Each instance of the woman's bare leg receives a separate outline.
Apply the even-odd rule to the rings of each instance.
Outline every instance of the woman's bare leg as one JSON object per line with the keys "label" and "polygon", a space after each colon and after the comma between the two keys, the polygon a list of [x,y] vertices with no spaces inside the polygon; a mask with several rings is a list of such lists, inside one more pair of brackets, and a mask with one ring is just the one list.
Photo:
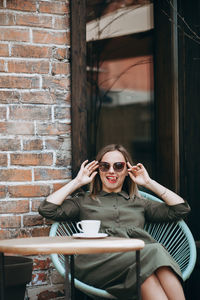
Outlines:
{"label": "woman's bare leg", "polygon": [[141,290],[142,300],[168,300],[168,299],[160,283],[160,282],[155,274],[153,274],[147,278],[141,285]]}
{"label": "woman's bare leg", "polygon": [[172,270],[168,267],[162,267],[158,269],[157,269],[155,273],[160,282],[161,285],[167,296],[169,300],[185,300],[185,298],[182,286],[178,278]]}

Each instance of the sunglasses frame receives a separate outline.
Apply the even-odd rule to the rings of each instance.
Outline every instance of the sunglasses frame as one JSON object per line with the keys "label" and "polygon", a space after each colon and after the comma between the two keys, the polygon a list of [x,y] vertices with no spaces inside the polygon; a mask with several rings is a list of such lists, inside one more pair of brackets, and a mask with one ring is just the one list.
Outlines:
{"label": "sunglasses frame", "polygon": [[[123,171],[126,164],[126,162],[114,162],[116,163],[112,163],[114,164],[112,165],[115,172],[121,172]],[[108,172],[110,170],[111,164],[107,162],[100,161],[99,164],[99,170],[102,172]],[[122,166],[122,167],[118,169],[116,166],[116,164],[121,164]]]}

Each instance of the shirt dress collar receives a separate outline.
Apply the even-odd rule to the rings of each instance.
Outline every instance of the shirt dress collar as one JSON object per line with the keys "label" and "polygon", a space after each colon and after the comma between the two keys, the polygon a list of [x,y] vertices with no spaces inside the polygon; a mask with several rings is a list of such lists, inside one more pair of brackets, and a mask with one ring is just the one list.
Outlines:
{"label": "shirt dress collar", "polygon": [[130,198],[128,194],[124,191],[123,191],[116,193],[112,193],[114,192],[110,193],[104,191],[102,191],[98,194],[103,197],[109,195],[115,195],[113,194],[119,195],[126,199],[127,200],[131,199]]}

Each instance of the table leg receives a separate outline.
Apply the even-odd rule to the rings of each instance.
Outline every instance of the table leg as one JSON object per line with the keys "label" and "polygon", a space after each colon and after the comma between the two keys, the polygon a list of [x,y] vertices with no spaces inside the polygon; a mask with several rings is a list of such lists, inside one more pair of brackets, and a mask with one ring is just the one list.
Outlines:
{"label": "table leg", "polygon": [[[74,283],[74,256],[72,255],[65,255],[65,289],[65,300],[75,300]],[[70,282],[69,275],[71,272],[71,285]],[[69,260],[70,257],[70,262]]]}
{"label": "table leg", "polygon": [[74,279],[74,255],[71,255],[70,258],[70,264],[71,280],[71,296],[72,300],[75,300],[75,294]]}
{"label": "table leg", "polygon": [[141,300],[141,284],[140,280],[141,282],[140,271],[140,250],[137,250],[136,253],[136,272],[137,288],[137,299],[140,300]]}
{"label": "table leg", "polygon": [[0,288],[1,290],[0,295],[0,299],[3,300],[5,299],[5,266],[4,261],[5,261],[4,257],[4,253],[0,253],[0,284],[1,282]]}
{"label": "table leg", "polygon": [[69,272],[70,267],[69,264],[69,255],[65,255],[65,298],[63,299],[67,300],[71,300],[71,291],[70,287]]}

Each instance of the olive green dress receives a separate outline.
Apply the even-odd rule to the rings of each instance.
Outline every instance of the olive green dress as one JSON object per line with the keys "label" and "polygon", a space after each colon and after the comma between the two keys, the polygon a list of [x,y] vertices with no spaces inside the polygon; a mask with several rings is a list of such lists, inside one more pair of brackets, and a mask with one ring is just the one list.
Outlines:
{"label": "olive green dress", "polygon": [[[185,216],[191,210],[186,202],[172,206],[168,206],[167,204],[153,201],[135,196],[131,200],[125,192],[115,193],[107,193],[102,191],[95,200],[91,199],[88,193],[80,193],[69,199],[65,200],[61,206],[50,203],[46,201],[42,202],[39,208],[39,213],[45,217],[58,221],[92,219],[101,219],[101,231],[111,236],[130,238],[138,238],[144,240],[146,246],[141,251],[141,283],[158,268],[164,266],[169,266],[181,279],[181,272],[177,264],[161,244],[157,243],[147,232],[143,230],[145,221],[155,222],[166,221],[175,221]],[[119,299],[133,300],[136,299],[136,261],[135,252],[127,252],[123,253],[112,253],[100,254],[80,255],[76,256],[75,263],[75,269],[76,277],[82,281],[93,286],[105,289]]]}

